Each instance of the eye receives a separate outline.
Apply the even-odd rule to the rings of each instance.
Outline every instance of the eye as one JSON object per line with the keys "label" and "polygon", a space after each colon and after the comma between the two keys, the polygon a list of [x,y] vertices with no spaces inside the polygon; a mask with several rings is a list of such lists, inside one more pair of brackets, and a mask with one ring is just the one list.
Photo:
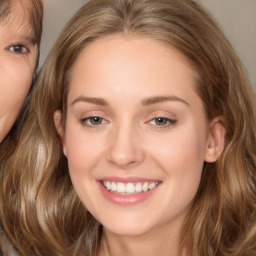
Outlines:
{"label": "eye", "polygon": [[29,52],[29,49],[23,45],[19,44],[17,45],[13,45],[9,47],[5,48],[8,50],[14,53],[21,54],[25,54]]}
{"label": "eye", "polygon": [[103,118],[96,116],[91,116],[80,120],[81,123],[88,126],[97,126],[102,124],[106,122]]}
{"label": "eye", "polygon": [[158,117],[156,118],[155,118],[149,121],[151,122],[148,122],[152,125],[161,126],[169,126],[174,124],[178,121],[176,120],[175,120],[163,117]]}

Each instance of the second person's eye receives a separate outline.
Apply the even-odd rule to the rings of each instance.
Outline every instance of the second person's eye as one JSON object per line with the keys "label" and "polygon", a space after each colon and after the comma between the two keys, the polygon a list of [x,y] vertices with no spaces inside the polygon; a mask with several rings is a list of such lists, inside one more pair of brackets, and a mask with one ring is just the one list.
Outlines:
{"label": "second person's eye", "polygon": [[6,48],[8,50],[14,53],[21,54],[25,54],[29,52],[28,48],[23,45],[17,44],[19,45],[13,45]]}

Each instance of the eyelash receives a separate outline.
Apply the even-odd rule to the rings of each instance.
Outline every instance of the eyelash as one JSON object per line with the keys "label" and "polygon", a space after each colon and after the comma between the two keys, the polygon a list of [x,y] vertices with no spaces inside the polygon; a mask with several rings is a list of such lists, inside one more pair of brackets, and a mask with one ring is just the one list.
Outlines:
{"label": "eyelash", "polygon": [[[91,116],[84,118],[80,120],[80,123],[86,126],[94,128],[94,127],[98,127],[103,124],[106,123],[106,119],[105,121],[102,117],[96,116]],[[97,118],[100,123],[98,124],[93,124],[93,123]],[[89,122],[91,123],[88,123]]]}
{"label": "eyelash", "polygon": [[[148,123],[153,126],[155,126],[158,128],[167,128],[176,124],[177,122],[178,121],[173,119],[162,117],[158,117],[151,119]],[[80,122],[81,124],[91,128],[95,128],[98,127],[103,124],[107,123],[107,122],[104,118],[97,116],[90,116],[80,120]]]}
{"label": "eyelash", "polygon": [[[8,50],[15,54],[25,54],[29,53],[29,49],[25,46],[21,44],[15,44],[17,45],[12,45],[6,48],[6,50]],[[17,53],[17,50],[21,50],[19,51]],[[25,52],[24,50],[25,48]]]}
{"label": "eyelash", "polygon": [[[156,126],[159,128],[167,128],[176,124],[177,122],[177,120],[172,119],[164,117],[158,117],[151,119],[149,122],[149,124]],[[158,125],[157,122],[160,122]],[[151,123],[154,122],[154,124]],[[162,121],[162,125],[161,123]]]}

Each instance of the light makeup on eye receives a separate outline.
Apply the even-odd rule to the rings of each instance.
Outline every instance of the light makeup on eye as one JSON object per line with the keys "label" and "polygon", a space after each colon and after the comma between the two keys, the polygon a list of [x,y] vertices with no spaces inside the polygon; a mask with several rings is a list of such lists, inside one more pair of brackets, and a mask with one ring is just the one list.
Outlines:
{"label": "light makeup on eye", "polygon": [[[171,115],[168,111],[166,114],[166,111],[158,111],[151,113],[148,118],[148,121],[145,123],[148,124],[153,128],[161,129],[170,128],[177,124],[178,120],[177,121],[176,115],[172,114]],[[174,117],[171,117],[172,116]]]}
{"label": "light makeup on eye", "polygon": [[149,124],[162,127],[168,127],[172,125],[176,124],[177,120],[172,119],[163,117],[157,117],[152,119],[151,119],[149,123]]}
{"label": "light makeup on eye", "polygon": [[101,117],[97,116],[90,116],[85,118],[84,118],[80,120],[81,123],[86,126],[91,127],[95,126],[99,126],[103,124],[107,123],[107,121]]}
{"label": "light makeup on eye", "polygon": [[88,128],[99,128],[108,123],[109,123],[109,121],[107,117],[104,113],[105,112],[99,111],[92,111],[80,112],[79,110],[80,114],[78,113],[77,117],[80,123],[84,126]]}

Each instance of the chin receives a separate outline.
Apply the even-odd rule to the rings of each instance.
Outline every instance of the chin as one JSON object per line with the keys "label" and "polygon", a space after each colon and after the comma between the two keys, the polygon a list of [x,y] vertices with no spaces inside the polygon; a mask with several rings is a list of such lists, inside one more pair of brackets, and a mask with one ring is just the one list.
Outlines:
{"label": "chin", "polygon": [[109,222],[105,225],[103,224],[104,229],[105,229],[114,234],[120,236],[140,236],[145,234],[151,230],[152,228],[152,226],[148,225],[148,224],[136,221],[137,222],[126,221],[124,220],[119,222],[117,221],[114,223]]}

